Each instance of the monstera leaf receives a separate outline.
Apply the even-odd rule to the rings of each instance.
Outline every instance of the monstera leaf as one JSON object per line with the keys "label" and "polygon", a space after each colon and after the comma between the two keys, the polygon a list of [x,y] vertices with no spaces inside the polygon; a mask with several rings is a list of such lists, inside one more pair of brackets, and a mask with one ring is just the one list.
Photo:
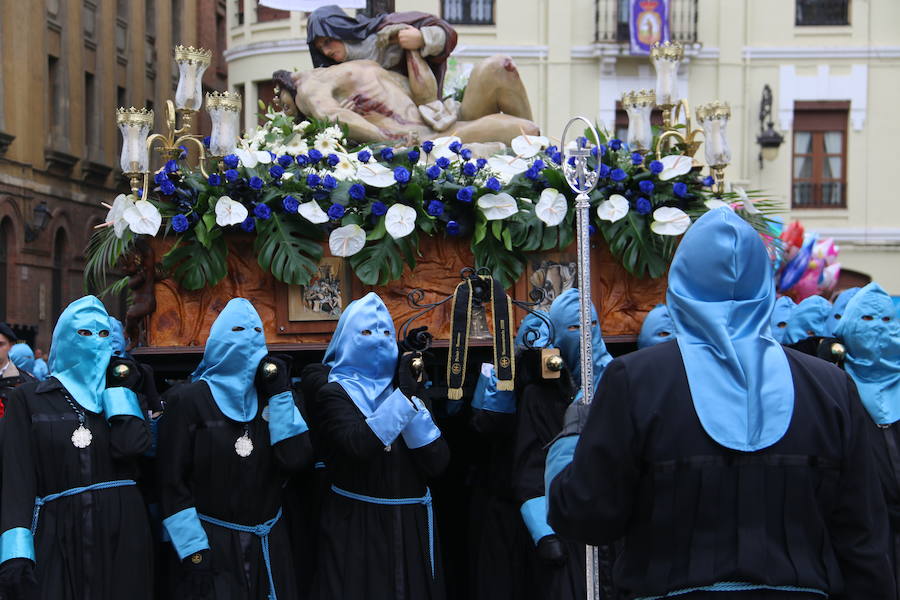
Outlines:
{"label": "monstera leaf", "polygon": [[416,262],[417,234],[413,234],[396,240],[390,236],[385,236],[365,247],[359,252],[349,258],[351,266],[359,279],[366,285],[385,285],[400,278],[403,272],[404,263],[414,269]]}
{"label": "monstera leaf", "polygon": [[526,261],[522,253],[513,249],[509,229],[502,231],[499,239],[492,231],[483,236],[477,243],[473,243],[471,248],[474,254],[476,267],[489,269],[494,279],[499,280],[504,287],[509,287],[518,279],[525,269]]}
{"label": "monstera leaf", "polygon": [[257,222],[257,236],[254,243],[259,265],[265,270],[270,271],[277,280],[293,285],[306,285],[318,270],[318,265],[323,253],[322,248],[318,240],[321,235],[318,229],[308,224],[302,219],[286,219],[274,214],[270,219]]}
{"label": "monstera leaf", "polygon": [[219,234],[210,239],[208,245],[198,243],[195,237],[186,243],[182,237],[176,245],[163,256],[162,264],[185,289],[196,290],[214,286],[226,276],[228,270],[226,261],[228,252],[224,238]]}
{"label": "monstera leaf", "polygon": [[645,218],[630,211],[627,216],[613,223],[603,222],[600,227],[609,246],[611,252],[628,272],[638,277],[658,278],[664,275],[676,247],[675,238],[665,239],[649,233],[649,226]]}

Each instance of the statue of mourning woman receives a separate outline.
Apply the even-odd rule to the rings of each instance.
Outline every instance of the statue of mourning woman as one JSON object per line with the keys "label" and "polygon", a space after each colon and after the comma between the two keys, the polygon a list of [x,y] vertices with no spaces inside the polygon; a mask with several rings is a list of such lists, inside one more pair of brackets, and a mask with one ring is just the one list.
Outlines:
{"label": "statue of mourning woman", "polygon": [[315,69],[304,72],[275,71],[273,78],[279,91],[278,99],[284,111],[298,119],[309,117],[339,121],[348,127],[350,138],[360,142],[403,142],[410,145],[426,139],[453,134],[465,142],[502,142],[508,144],[517,135],[539,135],[539,129],[532,119],[531,107],[516,65],[509,56],[498,55],[487,58],[473,68],[461,103],[442,95],[443,78],[446,72],[446,62],[456,43],[456,33],[449,24],[435,16],[419,12],[396,13],[370,18],[349,16],[334,5],[315,10],[308,19],[308,42]]}

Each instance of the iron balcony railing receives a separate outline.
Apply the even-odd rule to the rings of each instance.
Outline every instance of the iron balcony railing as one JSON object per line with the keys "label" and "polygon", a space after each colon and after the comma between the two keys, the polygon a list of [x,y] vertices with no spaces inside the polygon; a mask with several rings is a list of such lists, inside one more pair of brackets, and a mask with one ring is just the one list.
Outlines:
{"label": "iron balcony railing", "polygon": [[[628,43],[630,35],[630,0],[595,0],[594,5],[596,27],[595,32],[595,43]],[[697,42],[698,0],[670,0],[669,5],[670,41],[686,44],[692,44]]]}

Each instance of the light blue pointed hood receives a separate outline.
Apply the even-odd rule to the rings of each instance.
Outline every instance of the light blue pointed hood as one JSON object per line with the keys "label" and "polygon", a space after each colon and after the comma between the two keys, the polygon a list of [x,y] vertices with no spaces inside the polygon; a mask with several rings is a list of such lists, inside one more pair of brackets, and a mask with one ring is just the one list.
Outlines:
{"label": "light blue pointed hood", "polygon": [[202,380],[206,382],[218,407],[226,417],[238,422],[248,422],[255,418],[258,408],[258,401],[255,379],[259,363],[268,353],[261,320],[252,303],[243,298],[234,298],[227,303],[212,325],[202,360],[191,376],[192,381]]}
{"label": "light blue pointed hood", "polygon": [[[113,351],[109,338],[109,316],[100,300],[93,296],[85,296],[69,304],[61,314],[53,331],[49,361],[50,375],[58,379],[75,401],[85,409],[94,413],[102,413],[102,393],[106,386],[106,372]],[[90,332],[90,335],[80,335],[79,331]]]}
{"label": "light blue pointed hood", "polygon": [[110,339],[112,344],[114,356],[121,357],[127,356],[126,347],[126,341],[124,335],[124,329],[122,324],[116,317],[110,317]]}
{"label": "light blue pointed hood", "polygon": [[[571,288],[555,298],[550,307],[550,319],[553,326],[553,346],[559,348],[561,357],[571,373],[574,382],[580,389],[581,373],[580,351],[581,347],[579,289]],[[592,328],[593,374],[593,388],[595,393],[601,377],[606,367],[614,359],[609,353],[602,338],[602,334],[597,312],[592,302],[591,307],[592,319],[595,323]]]}
{"label": "light blue pointed hood", "polygon": [[691,226],[677,249],[669,272],[667,302],[674,324],[695,410],[704,429],[718,444],[735,450],[750,452],[771,446],[781,439],[790,425],[794,403],[794,391],[789,363],[784,348],[771,336],[770,319],[775,300],[775,291],[772,268],[764,245],[756,231],[730,209],[724,207],[707,212]]}
{"label": "light blue pointed hood", "polygon": [[842,318],[845,309],[848,303],[852,298],[861,288],[854,287],[843,290],[833,302],[831,312],[828,321],[828,327],[830,331],[829,335],[834,336],[837,328]]}
{"label": "light blue pointed hood", "polygon": [[806,298],[797,304],[791,315],[790,320],[785,330],[782,343],[788,345],[796,343],[809,337],[822,337],[830,335],[831,329],[828,322],[832,309],[831,303],[821,296],[815,295]]}
{"label": "light blue pointed hood", "polygon": [[786,331],[792,315],[797,305],[792,298],[786,296],[782,296],[776,299],[774,308],[771,315],[770,322],[772,335],[779,343],[783,343],[785,332]]}
{"label": "light blue pointed hood", "polygon": [[322,361],[331,368],[327,381],[339,383],[363,414],[367,417],[371,416],[385,398],[393,392],[393,380],[398,358],[398,349],[395,339],[395,327],[388,309],[377,294],[370,292],[360,299],[351,302],[341,315],[336,329]]}
{"label": "light blue pointed hood", "polygon": [[900,328],[891,297],[874,281],[861,289],[848,302],[835,333],[843,342],[846,349],[845,368],[855,381],[862,401],[874,421],[881,426],[900,421]]}
{"label": "light blue pointed hood", "polygon": [[30,374],[34,374],[35,359],[33,350],[27,344],[21,343],[12,345],[9,352],[9,357],[17,368],[25,371]]}
{"label": "light blue pointed hood", "polygon": [[674,339],[674,325],[668,310],[665,304],[659,304],[648,313],[642,325],[637,341],[638,349],[653,346]]}
{"label": "light blue pointed hood", "polygon": [[[533,348],[543,348],[548,346],[550,341],[549,320],[549,315],[546,311],[536,310],[526,314],[520,325],[516,335],[514,345],[518,348],[522,348],[526,346],[526,335]],[[540,315],[534,313],[540,313]]]}

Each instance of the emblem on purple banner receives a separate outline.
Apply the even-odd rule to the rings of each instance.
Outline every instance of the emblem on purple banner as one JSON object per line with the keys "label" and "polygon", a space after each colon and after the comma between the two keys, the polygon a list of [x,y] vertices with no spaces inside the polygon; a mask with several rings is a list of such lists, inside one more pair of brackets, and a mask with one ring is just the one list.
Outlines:
{"label": "emblem on purple banner", "polygon": [[630,48],[631,54],[649,54],[651,46],[655,43],[670,39],[669,24],[669,0],[630,0]]}

